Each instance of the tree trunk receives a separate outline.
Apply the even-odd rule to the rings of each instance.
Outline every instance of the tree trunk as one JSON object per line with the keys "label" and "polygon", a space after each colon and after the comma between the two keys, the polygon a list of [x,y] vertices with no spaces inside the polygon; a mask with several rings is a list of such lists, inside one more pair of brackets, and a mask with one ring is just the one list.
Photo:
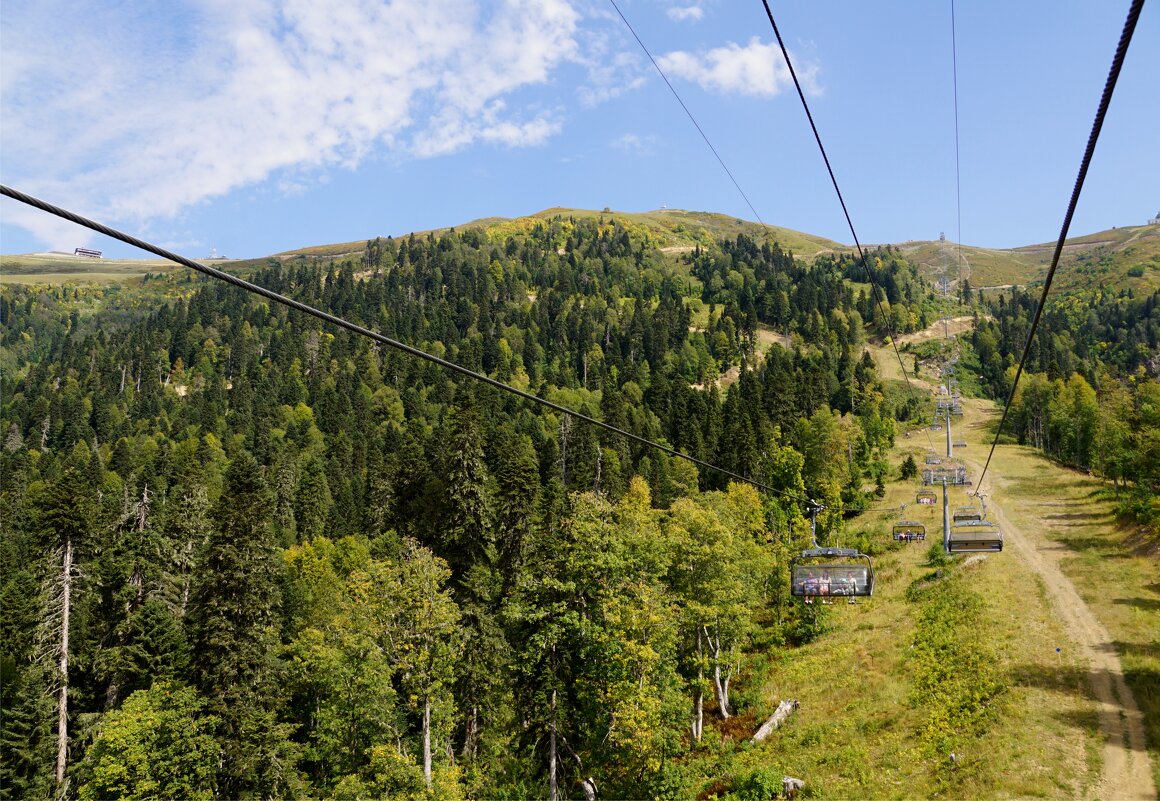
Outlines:
{"label": "tree trunk", "polygon": [[716,694],[720,711],[723,719],[727,719],[731,716],[728,707],[728,686],[729,680],[727,675],[723,676],[719,660],[714,667],[714,679],[716,690]]}
{"label": "tree trunk", "polygon": [[713,683],[717,688],[717,707],[722,714],[722,718],[730,718],[730,714],[728,714],[728,678],[722,679],[722,668],[718,662],[713,668]]}
{"label": "tree trunk", "polygon": [[479,711],[477,705],[473,705],[468,716],[465,727],[465,734],[463,752],[463,756],[466,761],[474,760],[478,751],[479,723]]}
{"label": "tree trunk", "polygon": [[55,771],[55,784],[58,797],[63,797],[65,792],[65,774],[67,766],[68,748],[69,628],[71,597],[71,581],[73,550],[71,539],[66,540],[62,562],[62,597],[60,646],[58,667],[60,684],[58,693],[57,752]]}
{"label": "tree trunk", "polygon": [[714,660],[714,686],[719,708],[723,719],[727,719],[732,716],[729,711],[728,694],[729,677],[727,673],[723,676],[721,666],[722,649],[719,636],[716,640],[709,634],[708,627],[704,625],[703,629],[706,642],[710,649]]}
{"label": "tree trunk", "polygon": [[430,789],[432,784],[432,761],[430,727],[430,701],[429,697],[424,697],[422,732],[423,764],[423,772],[427,788]]}
{"label": "tree trunk", "polygon": [[752,738],[754,742],[760,742],[764,740],[786,720],[792,712],[800,707],[800,703],[795,699],[781,701],[775,711],[757,731]]}
{"label": "tree trunk", "polygon": [[704,692],[699,686],[695,693],[692,727],[693,741],[698,744],[701,740],[703,729],[704,705]]}
{"label": "tree trunk", "polygon": [[694,697],[694,705],[692,727],[692,734],[694,743],[699,743],[703,732],[704,698],[703,685],[704,681],[703,662],[703,648],[702,631],[697,629],[697,661],[698,667],[697,684]]}
{"label": "tree trunk", "polygon": [[803,789],[805,785],[804,781],[795,777],[783,776],[782,782],[783,784],[783,796],[787,799],[793,800],[799,791]]}
{"label": "tree trunk", "polygon": [[557,763],[558,759],[557,752],[557,732],[555,712],[556,708],[556,692],[553,688],[551,699],[551,709],[552,713],[550,725],[549,760],[549,801],[558,801]]}

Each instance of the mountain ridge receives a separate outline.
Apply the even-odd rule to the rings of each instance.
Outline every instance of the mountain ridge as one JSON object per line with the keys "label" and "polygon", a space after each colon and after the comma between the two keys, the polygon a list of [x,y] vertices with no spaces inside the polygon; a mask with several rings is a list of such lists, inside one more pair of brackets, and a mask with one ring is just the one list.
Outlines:
{"label": "mountain ridge", "polygon": [[[495,241],[529,233],[536,225],[558,219],[585,220],[624,225],[665,252],[676,253],[742,234],[764,241],[774,241],[800,258],[812,258],[827,252],[852,253],[855,247],[820,236],[775,225],[767,225],[715,212],[664,208],[641,212],[553,207],[518,217],[489,216],[458,224],[379,238],[437,235],[454,230],[481,229]],[[1080,289],[1088,285],[1109,285],[1146,291],[1160,288],[1160,223],[1112,228],[1069,238],[1065,244],[1058,275],[1060,290]],[[928,280],[935,282],[945,274],[956,287],[961,263],[963,277],[978,289],[1041,285],[1055,248],[1054,241],[1011,248],[990,248],[937,240],[907,240],[896,243],[866,244],[865,250],[892,246],[917,265]],[[169,263],[155,259],[103,259],[96,262],[64,254],[39,253],[0,255],[0,267],[6,280],[43,276],[66,280],[90,274],[101,280],[121,275],[132,277],[166,268]],[[263,257],[233,260],[214,259],[242,269],[266,263],[270,259],[285,261],[297,258],[340,259],[362,251],[368,239],[293,248]]]}

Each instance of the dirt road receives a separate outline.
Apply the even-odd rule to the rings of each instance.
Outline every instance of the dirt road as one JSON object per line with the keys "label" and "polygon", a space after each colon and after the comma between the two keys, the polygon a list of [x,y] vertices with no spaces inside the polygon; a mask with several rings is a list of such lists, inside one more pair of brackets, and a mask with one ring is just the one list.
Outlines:
{"label": "dirt road", "polygon": [[[1104,740],[1101,778],[1093,796],[1110,801],[1151,801],[1157,798],[1145,738],[1143,717],[1124,678],[1122,666],[1112,637],[1095,616],[1061,568],[1060,562],[1068,553],[1067,548],[1048,541],[1038,530],[1016,528],[1004,511],[1004,483],[998,459],[991,464],[981,490],[987,498],[988,515],[1000,525],[1004,533],[1006,549],[1015,553],[1043,578],[1055,610],[1081,655],[1090,666],[1091,689],[1099,705],[1099,724]],[[965,460],[977,477],[982,471],[982,465],[971,460]]]}
{"label": "dirt road", "polygon": [[948,330],[951,335],[960,336],[974,328],[974,316],[958,316],[950,319],[946,325],[940,320],[936,321],[923,330],[898,336],[897,341],[900,347],[906,343],[912,343],[942,337]]}

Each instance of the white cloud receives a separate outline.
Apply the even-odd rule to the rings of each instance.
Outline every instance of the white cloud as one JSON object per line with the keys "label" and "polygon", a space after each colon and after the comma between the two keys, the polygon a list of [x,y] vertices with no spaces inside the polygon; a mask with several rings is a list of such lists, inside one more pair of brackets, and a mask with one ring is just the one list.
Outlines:
{"label": "white cloud", "polygon": [[678,22],[689,21],[698,21],[702,19],[705,11],[700,6],[694,5],[692,6],[683,7],[677,6],[669,7],[666,12],[668,17],[673,20]]}
{"label": "white cloud", "polygon": [[75,247],[91,245],[98,236],[90,230],[55,216],[46,214],[32,207],[4,198],[0,207],[4,222],[23,228],[50,248],[70,253]]}
{"label": "white cloud", "polygon": [[584,32],[581,51],[576,60],[586,68],[585,81],[577,87],[576,92],[583,106],[591,108],[645,86],[654,69],[640,53],[636,42],[629,37],[619,16],[603,13],[597,13],[604,26],[600,33]]}
{"label": "white cloud", "polygon": [[[705,90],[722,93],[770,97],[777,95],[783,87],[792,86],[792,78],[776,42],[762,43],[758,37],[753,37],[745,47],[731,42],[722,47],[695,54],[683,51],[670,52],[660,57],[657,62],[668,75],[696,82]],[[820,94],[816,79],[818,69],[816,65],[794,64],[807,94]]]}
{"label": "white cloud", "polygon": [[425,132],[414,140],[411,150],[417,157],[426,158],[452,153],[477,142],[483,142],[511,147],[524,147],[542,145],[548,138],[561,130],[562,124],[558,115],[552,112],[544,112],[528,121],[518,121],[502,118],[507,105],[503,101],[497,100],[474,117],[468,117],[459,110],[451,108],[445,109],[434,117]]}
{"label": "white cloud", "polygon": [[[3,7],[4,49],[0,66],[2,161],[5,182],[90,214],[136,223],[173,215],[197,203],[271,178],[284,187],[302,186],[332,168],[353,168],[368,157],[429,158],[480,143],[512,147],[540,145],[562,128],[560,110],[514,103],[530,87],[549,83],[558,66],[578,59],[578,15],[567,0],[177,0],[164,4],[110,4],[102,0],[6,0]],[[23,215],[5,215],[7,220],[55,242],[66,228],[35,226]]]}
{"label": "white cloud", "polygon": [[[648,79],[643,60],[634,53],[621,52],[611,56],[605,63],[594,63],[588,67],[586,83],[577,88],[577,93],[583,106],[590,108],[640,88],[646,84]],[[647,69],[652,69],[650,64]]]}
{"label": "white cloud", "polygon": [[652,135],[642,136],[630,132],[624,134],[612,141],[611,146],[629,153],[640,155],[651,155],[656,141],[656,137]]}

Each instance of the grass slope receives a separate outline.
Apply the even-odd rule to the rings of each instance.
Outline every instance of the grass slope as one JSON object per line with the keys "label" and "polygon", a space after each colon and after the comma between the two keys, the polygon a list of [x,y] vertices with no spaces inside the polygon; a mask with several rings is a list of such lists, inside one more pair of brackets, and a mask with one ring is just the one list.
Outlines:
{"label": "grass slope", "polygon": [[[739,686],[739,712],[689,765],[690,790],[702,797],[757,798],[785,774],[805,779],[810,798],[1108,798],[1108,734],[1101,728],[1096,685],[1102,678],[1062,617],[1051,587],[1015,549],[983,557],[942,557],[940,544],[941,509],[915,506],[913,483],[891,482],[880,506],[906,509],[867,514],[849,524],[853,537],[864,531],[873,543],[877,581],[874,599],[824,608],[831,632],[801,649],[770,645],[752,659]],[[1027,447],[1000,445],[988,472],[993,498],[1031,546],[1059,556],[1059,567],[1112,639],[1122,665],[1124,678],[1142,712],[1155,785],[1160,785],[1160,584],[1157,580],[1157,545],[1115,523],[1110,493],[1099,481],[1056,465]],[[973,463],[985,461],[997,415],[993,402],[969,398],[958,431],[969,444],[960,454]],[[787,697],[799,700],[802,708],[764,744],[746,742],[764,719]],[[889,526],[902,515],[928,525],[928,543],[899,546],[889,540]],[[921,463],[928,441],[920,431],[901,437],[889,461],[897,466],[908,452]],[[890,348],[874,349],[884,374],[900,381],[897,362]],[[951,506],[967,503],[965,491],[952,491]]]}
{"label": "grass slope", "polygon": [[[1066,241],[1053,287],[1063,291],[1104,285],[1151,292],[1160,287],[1160,224],[1123,227],[1072,238]],[[1055,248],[1055,241],[1011,249],[993,249],[962,246],[963,271],[975,288],[1012,285],[1042,285]],[[906,258],[919,265],[925,275],[933,280],[941,274],[945,266],[950,276],[957,278],[959,250],[951,243],[921,241],[903,243],[897,246]]]}
{"label": "grass slope", "polygon": [[[798,698],[802,708],[766,743],[738,748],[731,761],[731,787],[735,792],[765,773],[805,778],[811,797],[880,799],[1021,797],[1074,798],[1094,785],[1099,776],[1096,706],[1082,688],[1082,668],[1074,654],[1054,652],[1065,636],[1033,574],[1019,561],[1000,554],[967,564],[963,557],[940,567],[928,563],[929,546],[919,543],[896,548],[886,533],[896,514],[878,514],[853,526],[873,531],[879,547],[888,550],[875,558],[876,596],[857,605],[838,604],[828,608],[834,631],[803,648],[780,651],[753,666],[754,704],[742,712],[745,724],[732,726],[750,735],[783,698]],[[905,515],[925,521],[934,543],[941,511],[909,507]],[[914,486],[895,482],[883,504],[914,502]],[[704,776],[706,788],[716,779]]]}

